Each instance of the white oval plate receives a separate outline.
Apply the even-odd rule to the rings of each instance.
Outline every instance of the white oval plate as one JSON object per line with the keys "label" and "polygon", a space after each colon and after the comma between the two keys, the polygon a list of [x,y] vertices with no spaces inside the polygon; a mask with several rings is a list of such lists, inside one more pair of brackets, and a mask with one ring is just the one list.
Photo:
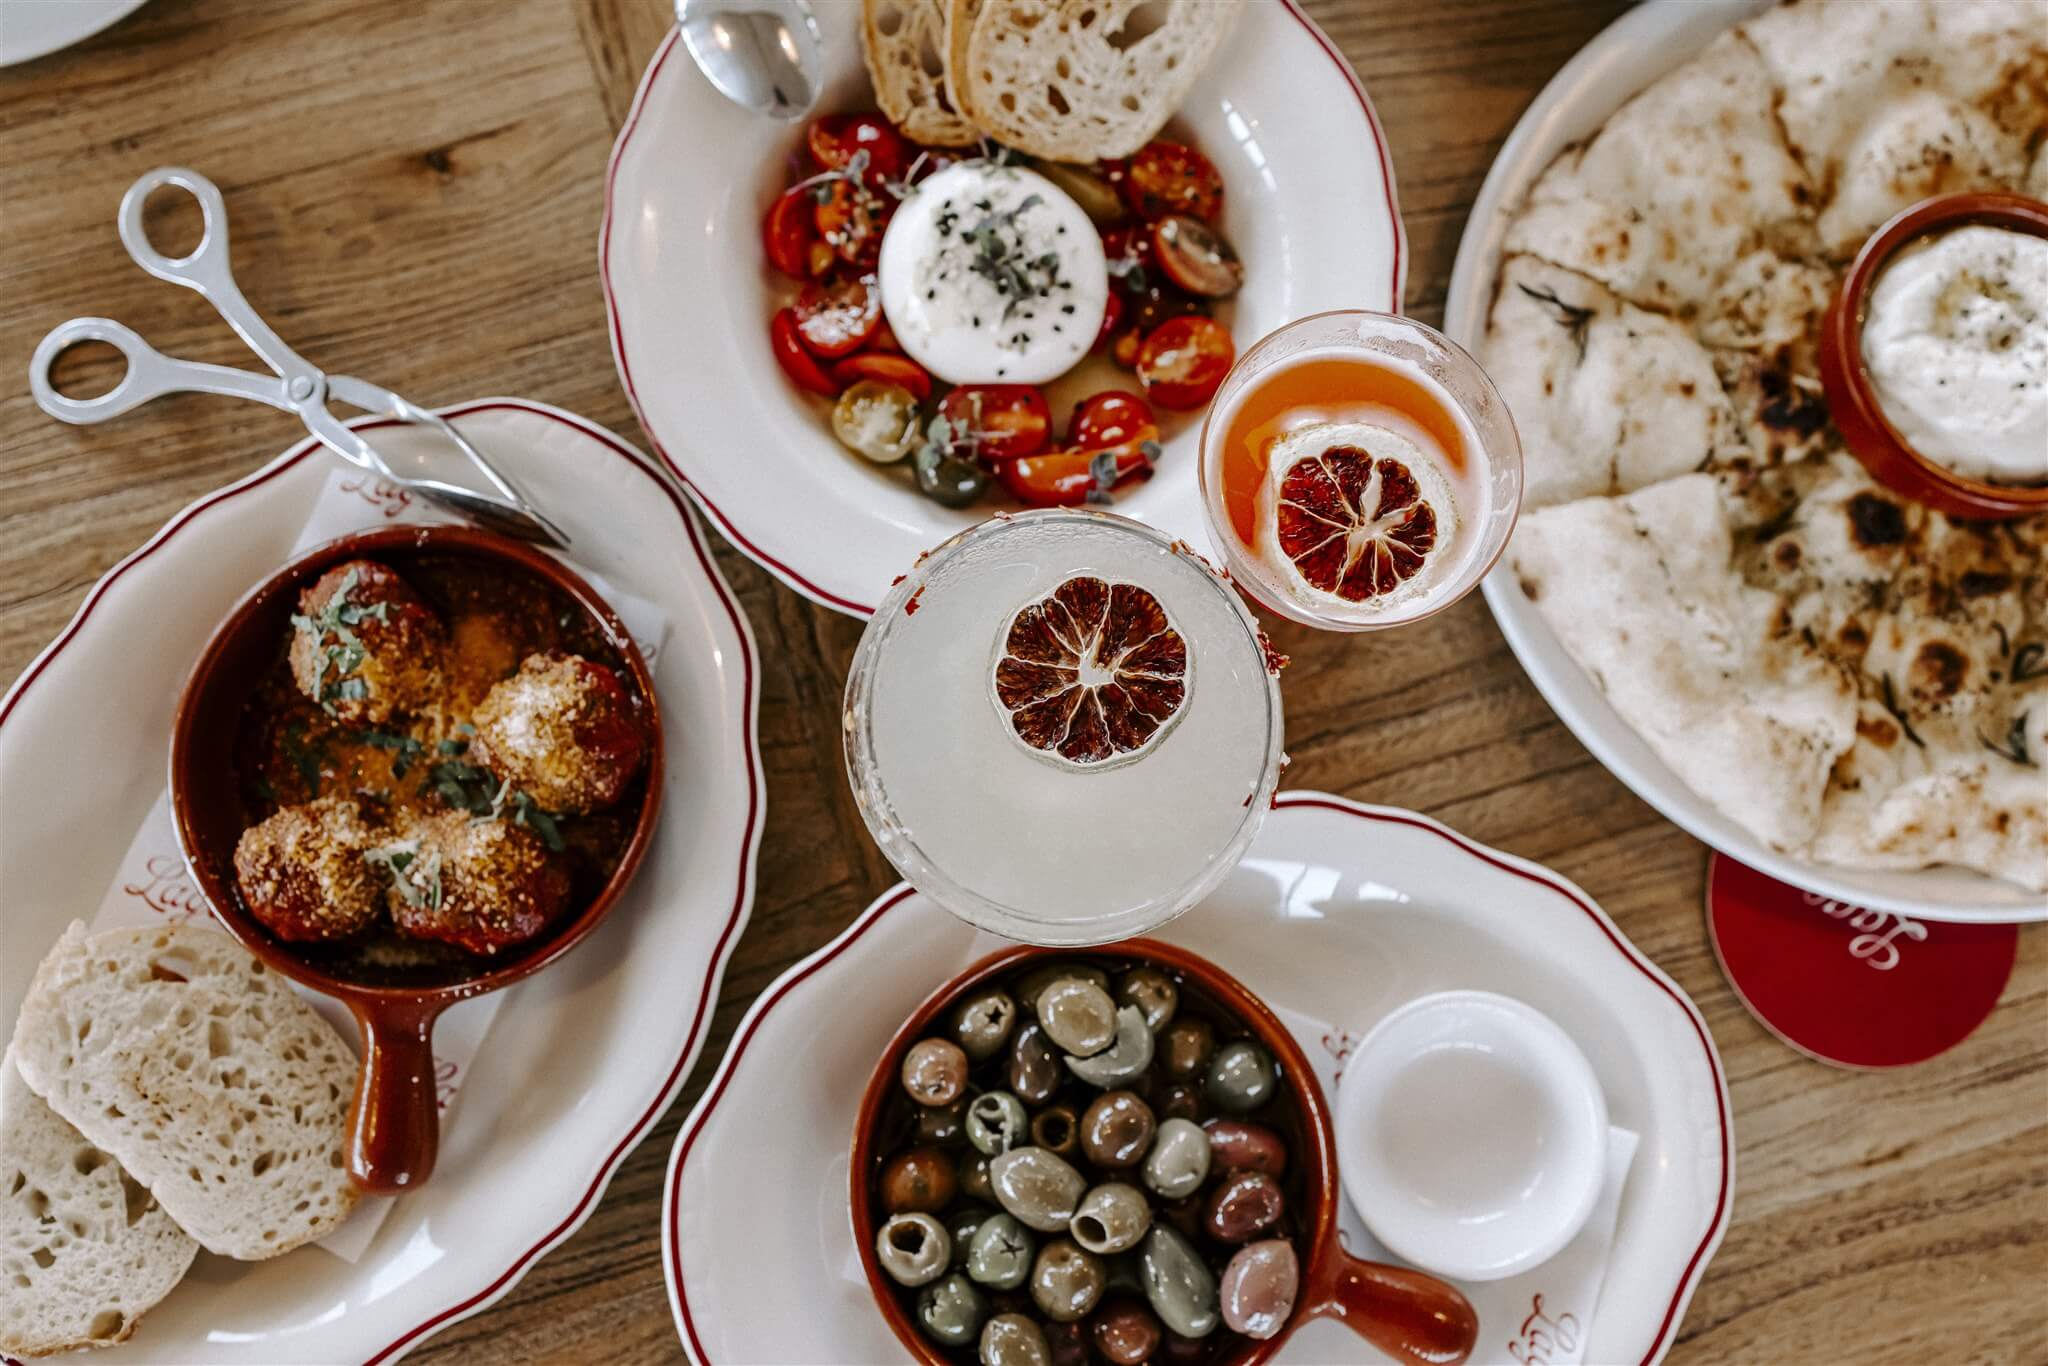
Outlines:
{"label": "white oval plate", "polygon": [[[759,222],[785,183],[784,164],[802,133],[731,105],[703,79],[672,31],[652,60],[612,153],[599,257],[620,379],[651,441],[725,536],[793,589],[830,608],[865,617],[917,555],[1003,505],[952,511],[917,493],[901,468],[877,469],[838,444],[817,405],[787,382],[769,350],[767,327],[780,287],[762,258]],[[1248,284],[1234,302],[1233,331],[1240,350],[1288,319],[1335,307],[1398,311],[1406,256],[1388,153],[1365,92],[1332,44],[1289,0],[1248,2],[1226,51],[1185,101],[1175,123],[1218,164],[1226,185],[1225,230],[1248,266]],[[1205,549],[1210,544],[1195,478],[1199,421],[1183,422],[1152,481],[1119,496],[1116,509]],[[817,6],[827,60],[820,112],[873,107],[852,2]]]}
{"label": "white oval plate", "polygon": [[71,46],[107,28],[142,6],[147,0],[0,0],[0,67],[28,61]]}
{"label": "white oval plate", "polygon": [[[2048,919],[2048,901],[2011,882],[1952,866],[1912,870],[1873,870],[1813,863],[1775,851],[1697,794],[1656,755],[1575,662],[1504,563],[1483,580],[1482,591],[1505,637],[1531,680],[1575,736],[1604,766],[1661,814],[1706,844],[1777,879],[1843,902],[1934,920],[2001,922]],[[1564,66],[1533,102],[1509,136],[1481,188],[1460,244],[1446,302],[1444,331],[1476,354],[1483,341],[1507,224],[1531,184],[1565,146],[1594,132],[1632,95],[1691,56],[1720,31],[1768,6],[1768,0],[1653,0],[1614,22]]]}
{"label": "white oval plate", "polygon": [[[707,553],[691,512],[644,458],[603,429],[562,411],[519,399],[487,399],[441,411],[510,471],[575,540],[578,560],[621,589],[657,604],[670,621],[659,691],[666,721],[669,772],[657,837],[627,895],[585,945],[536,978],[510,988],[444,1126],[440,1159],[430,1184],[400,1201],[356,1265],[314,1247],[252,1265],[207,1256],[126,1343],[93,1361],[244,1363],[391,1362],[436,1330],[487,1307],[589,1216],[618,1164],[674,1100],[702,1044],[725,961],[749,914],[763,802],[755,724],[757,682],[751,630]],[[310,441],[187,508],[98,582],[70,624],[0,702],[0,853],[7,893],[0,903],[0,1018],[10,1026],[42,952],[71,919],[91,917],[141,820],[162,792],[174,705],[190,664],[230,605],[284,562],[334,464]],[[417,433],[389,430],[378,437],[399,456]]]}
{"label": "white oval plate", "polygon": [[[1361,1035],[1398,1004],[1438,989],[1471,988],[1511,993],[1555,1019],[1585,1051],[1609,1100],[1612,1121],[1642,1135],[1621,1205],[1609,1273],[1587,1337],[1587,1362],[1654,1362],[1664,1353],[1731,1214],[1733,1143],[1729,1102],[1717,1053],[1697,1009],[1579,889],[1540,866],[1482,847],[1416,814],[1308,792],[1282,793],[1249,854],[1225,885],[1160,936],[1209,956],[1270,1002]],[[881,1362],[902,1356],[874,1305],[853,1249],[846,1194],[852,1123],[875,1058],[914,1004],[956,971],[1006,942],[962,924],[905,885],[884,894],[841,936],[785,973],[757,999],[673,1149],[662,1218],[669,1297],[686,1351],[698,1363]],[[1282,1360],[1320,1363],[1380,1359],[1344,1327],[1319,1321],[1291,1338]],[[1507,1343],[1481,1344],[1476,1360],[1505,1360]]]}

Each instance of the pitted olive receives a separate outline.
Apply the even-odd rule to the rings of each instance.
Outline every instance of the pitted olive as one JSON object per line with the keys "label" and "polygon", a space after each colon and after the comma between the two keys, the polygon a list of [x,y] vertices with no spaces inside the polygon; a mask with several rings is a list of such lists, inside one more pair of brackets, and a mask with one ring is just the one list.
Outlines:
{"label": "pitted olive", "polygon": [[1069,1227],[1074,1241],[1089,1252],[1106,1255],[1123,1252],[1137,1245],[1151,1226],[1151,1208],[1143,1193],[1132,1186],[1117,1181],[1094,1187],[1084,1197]]}
{"label": "pitted olive", "polygon": [[1139,1096],[1127,1089],[1104,1093],[1089,1104],[1081,1119],[1081,1145],[1089,1160],[1098,1166],[1113,1170],[1135,1166],[1150,1148],[1156,1126],[1152,1110]]}
{"label": "pitted olive", "polygon": [[1175,1016],[1178,1004],[1178,990],[1174,982],[1165,972],[1150,966],[1139,966],[1128,971],[1118,980],[1116,994],[1118,1005],[1136,1005],[1144,1014],[1148,1028],[1156,1034],[1165,1029]]}
{"label": "pitted olive", "polygon": [[1151,1065],[1153,1054],[1153,1038],[1138,1007],[1126,1006],[1116,1012],[1114,1042],[1110,1047],[1089,1057],[1068,1056],[1065,1060],[1068,1069],[1087,1084],[1105,1089],[1126,1084],[1136,1079]]}
{"label": "pitted olive", "polygon": [[953,1031],[955,1040],[971,1060],[978,1062],[993,1057],[1007,1044],[1019,1018],[1017,1003],[1006,991],[991,989],[977,993],[962,1004],[954,1014]]}
{"label": "pitted olive", "polygon": [[1106,1280],[1103,1264],[1098,1257],[1066,1239],[1056,1239],[1045,1244],[1039,1251],[1032,1268],[1029,1287],[1032,1300],[1044,1314],[1056,1322],[1074,1322],[1086,1316],[1101,1298]]}
{"label": "pitted olive", "polygon": [[1018,1030],[1012,1042],[1006,1075],[1009,1089],[1028,1105],[1040,1105],[1050,1100],[1057,1091],[1062,1079],[1058,1053],[1039,1024],[1032,1023]]}
{"label": "pitted olive", "polygon": [[942,1106],[950,1104],[961,1095],[967,1079],[968,1061],[965,1053],[958,1045],[942,1039],[931,1038],[918,1041],[906,1051],[901,1068],[901,1081],[910,1098],[922,1106]]}
{"label": "pitted olive", "polygon": [[1209,1067],[1204,1084],[1204,1094],[1213,1105],[1235,1114],[1243,1114],[1258,1109],[1274,1096],[1278,1084],[1278,1068],[1271,1055],[1258,1043],[1244,1038],[1225,1045],[1218,1050]]}
{"label": "pitted olive", "polygon": [[1090,1321],[1090,1335],[1097,1352],[1113,1366],[1140,1366],[1151,1359],[1160,1346],[1162,1328],[1157,1318],[1140,1301],[1121,1299],[1105,1305]]}
{"label": "pitted olive", "polygon": [[1236,1171],[1230,1173],[1209,1194],[1204,1211],[1204,1228],[1213,1237],[1228,1244],[1244,1242],[1276,1225],[1284,1212],[1285,1199],[1279,1184],[1273,1177],[1258,1171]]}
{"label": "pitted olive", "polygon": [[1242,1247],[1227,1265],[1218,1291],[1223,1320],[1231,1330],[1256,1339],[1270,1339],[1278,1334],[1291,1316],[1299,1290],[1300,1272],[1298,1257],[1291,1243],[1284,1239],[1268,1239]]}
{"label": "pitted olive", "polygon": [[1142,1168],[1142,1178],[1146,1186],[1167,1200],[1177,1200],[1193,1194],[1206,1180],[1211,1164],[1211,1145],[1209,1137],[1200,1126],[1188,1119],[1172,1118],[1160,1124],[1156,1138]]}
{"label": "pitted olive", "polygon": [[1034,1229],[1049,1232],[1063,1231],[1074,1216],[1087,1185],[1080,1173],[1060,1156],[1037,1147],[1026,1146],[989,1159],[989,1173],[995,1197],[1003,1208]]}
{"label": "pitted olive", "polygon": [[1071,1105],[1060,1104],[1047,1107],[1033,1117],[1029,1126],[1032,1143],[1064,1158],[1072,1158],[1079,1150],[1079,1117]]}
{"label": "pitted olive", "polygon": [[945,1146],[959,1143],[965,1136],[966,1099],[963,1095],[946,1105],[916,1107],[916,1134],[919,1142]]}
{"label": "pitted olive", "polygon": [[934,1341],[947,1346],[962,1346],[976,1341],[990,1309],[987,1299],[964,1275],[955,1272],[922,1289],[917,1302],[916,1317],[922,1331]]}
{"label": "pitted olive", "polygon": [[1142,1244],[1141,1266],[1148,1303],[1168,1329],[1185,1337],[1200,1338],[1214,1331],[1220,1320],[1217,1284],[1215,1278],[1193,1247],[1171,1228],[1155,1223]]}
{"label": "pitted olive", "polygon": [[990,1318],[982,1329],[979,1344],[979,1360],[982,1366],[1053,1366],[1053,1356],[1044,1334],[1036,1322],[1023,1314],[1007,1313]]}
{"label": "pitted olive", "polygon": [[977,1229],[969,1246],[965,1266],[968,1276],[977,1283],[999,1290],[1011,1290],[1023,1284],[1030,1272],[1037,1242],[1021,1221],[1008,1213],[997,1213],[986,1218]]}
{"label": "pitted olive", "polygon": [[883,1225],[876,1238],[877,1257],[885,1272],[900,1284],[913,1287],[926,1284],[944,1274],[952,1257],[951,1234],[932,1216],[923,1212],[892,1215]]}
{"label": "pitted olive", "polygon": [[1009,1150],[1022,1142],[1029,1125],[1029,1120],[1024,1105],[1016,1096],[1004,1091],[990,1091],[976,1097],[967,1107],[965,1126],[967,1140],[980,1152],[992,1156]]}
{"label": "pitted olive", "polygon": [[1173,1078],[1187,1080],[1198,1078],[1206,1071],[1215,1050],[1214,1026],[1206,1019],[1196,1016],[1184,1016],[1173,1021],[1163,1033],[1160,1041],[1166,1073]]}
{"label": "pitted olive", "polygon": [[1077,977],[1064,977],[1051,982],[1036,1000],[1037,1019],[1054,1044],[1071,1056],[1086,1057],[1100,1052],[1111,1045],[1117,1034],[1117,1006],[1108,992],[1094,983]]}
{"label": "pitted olive", "polygon": [[891,1214],[906,1212],[938,1213],[951,1203],[958,1182],[953,1163],[942,1151],[928,1146],[917,1146],[899,1153],[884,1164],[879,1181],[879,1191],[884,1209]]}

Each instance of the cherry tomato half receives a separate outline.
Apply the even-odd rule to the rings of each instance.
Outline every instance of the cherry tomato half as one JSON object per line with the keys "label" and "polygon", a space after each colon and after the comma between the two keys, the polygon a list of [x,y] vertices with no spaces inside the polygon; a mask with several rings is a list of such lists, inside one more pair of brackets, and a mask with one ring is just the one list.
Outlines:
{"label": "cherry tomato half", "polygon": [[798,331],[807,349],[820,358],[831,359],[847,355],[863,346],[873,335],[882,318],[880,296],[871,275],[853,279],[806,284],[793,305]]}
{"label": "cherry tomato half", "polygon": [[1171,319],[1146,337],[1139,349],[1136,371],[1148,397],[1162,406],[1177,410],[1195,409],[1208,401],[1228,374],[1234,360],[1234,344],[1227,330],[1209,317],[1193,316]]}
{"label": "cherry tomato half", "polygon": [[814,202],[808,190],[790,190],[779,196],[770,208],[763,221],[763,236],[765,252],[770,263],[785,274],[800,280],[810,278],[810,247],[816,243],[817,233],[813,212]]}
{"label": "cherry tomato half", "polygon": [[905,356],[870,350],[842,358],[831,367],[831,376],[843,386],[865,379],[896,385],[908,390],[919,404],[930,399],[933,383],[931,376],[916,362]]}
{"label": "cherry tomato half", "polygon": [[1051,433],[1050,409],[1042,393],[1035,386],[1018,384],[985,384],[956,386],[942,402],[939,409],[958,434],[954,445],[960,453],[975,455],[992,464],[1036,454],[1047,446]]}
{"label": "cherry tomato half", "polygon": [[841,180],[828,183],[823,198],[814,204],[813,216],[818,235],[833,249],[840,259],[863,269],[873,269],[878,260],[884,231],[895,201],[864,187]]}
{"label": "cherry tomato half", "polygon": [[1098,449],[1062,449],[1009,462],[998,467],[997,476],[1013,497],[1030,506],[1072,506],[1086,502],[1091,492],[1102,491],[1098,461],[1114,462],[1109,481],[1114,489],[1149,478],[1153,467],[1142,442],[1156,442],[1157,428],[1144,432],[1143,439]]}
{"label": "cherry tomato half", "polygon": [[1090,350],[1100,352],[1105,349],[1106,344],[1116,330],[1125,312],[1125,305],[1123,297],[1119,291],[1112,289],[1106,297],[1106,306],[1102,323]]}
{"label": "cherry tomato half", "polygon": [[1099,448],[1141,439],[1146,429],[1156,429],[1156,419],[1152,408],[1143,397],[1126,391],[1106,390],[1093,395],[1076,405],[1068,430],[1067,443],[1072,447]]}
{"label": "cherry tomato half", "polygon": [[807,141],[812,156],[822,169],[835,170],[845,168],[857,153],[864,150],[869,154],[864,179],[868,184],[879,187],[884,180],[900,179],[909,158],[905,140],[886,119],[874,114],[844,114],[823,117],[814,121],[808,130]]}
{"label": "cherry tomato half", "polygon": [[1166,279],[1187,293],[1219,299],[1235,294],[1244,282],[1244,266],[1227,240],[1207,224],[1184,215],[1170,215],[1151,225],[1155,256]]}
{"label": "cherry tomato half", "polygon": [[1173,214],[1185,214],[1206,222],[1217,219],[1222,209],[1224,186],[1218,170],[1202,153],[1186,145],[1157,139],[1133,154],[1124,170],[1122,185],[1126,200],[1140,218],[1151,221]]}
{"label": "cherry tomato half", "polygon": [[791,380],[801,388],[826,397],[836,397],[840,388],[824,371],[802,342],[794,308],[785,307],[774,313],[770,325],[771,346],[778,362]]}

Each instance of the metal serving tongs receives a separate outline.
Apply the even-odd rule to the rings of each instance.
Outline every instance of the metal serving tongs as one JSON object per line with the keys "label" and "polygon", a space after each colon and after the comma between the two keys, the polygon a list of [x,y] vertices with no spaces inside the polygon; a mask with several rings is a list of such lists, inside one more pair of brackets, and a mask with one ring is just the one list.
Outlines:
{"label": "metal serving tongs", "polygon": [[[203,175],[185,168],[163,167],[142,175],[122,197],[118,221],[119,236],[132,258],[152,276],[192,289],[205,297],[276,376],[165,357],[127,326],[105,318],[76,318],[53,329],[37,347],[30,365],[30,385],[37,403],[49,415],[72,424],[91,424],[117,417],[154,398],[173,392],[203,392],[248,398],[297,414],[314,437],[345,459],[499,533],[566,549],[570,538],[533,506],[517,487],[447,421],[391,391],[350,376],[328,376],[287,347],[242,296],[231,275],[226,209],[219,189]],[[432,428],[450,441],[497,494],[492,495],[421,474],[404,475],[327,407],[330,398],[360,409]],[[148,195],[167,184],[190,192],[201,208],[205,230],[191,255],[173,259],[156,250],[147,238],[142,216]],[[112,391],[90,400],[66,398],[51,385],[50,368],[66,348],[87,341],[105,342],[121,352],[127,371]]]}

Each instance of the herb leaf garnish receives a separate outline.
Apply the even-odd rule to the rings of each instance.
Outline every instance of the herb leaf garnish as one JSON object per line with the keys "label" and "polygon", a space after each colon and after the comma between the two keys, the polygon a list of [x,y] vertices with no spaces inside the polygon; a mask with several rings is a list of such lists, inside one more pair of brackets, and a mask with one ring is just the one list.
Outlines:
{"label": "herb leaf garnish", "polygon": [[442,903],[441,856],[438,850],[429,849],[423,855],[418,841],[409,839],[365,851],[364,858],[373,864],[384,867],[391,874],[393,886],[408,907],[438,910]]}
{"label": "herb leaf garnish", "polygon": [[[347,600],[359,581],[360,571],[351,567],[317,616],[295,613],[289,618],[294,628],[309,637],[318,654],[312,684],[316,699],[329,714],[334,714],[336,700],[360,700],[368,695],[367,681],[351,677],[366,658],[367,650],[353,628],[368,620],[388,624],[389,603],[355,604]],[[331,681],[326,678],[330,667],[336,675]]]}

